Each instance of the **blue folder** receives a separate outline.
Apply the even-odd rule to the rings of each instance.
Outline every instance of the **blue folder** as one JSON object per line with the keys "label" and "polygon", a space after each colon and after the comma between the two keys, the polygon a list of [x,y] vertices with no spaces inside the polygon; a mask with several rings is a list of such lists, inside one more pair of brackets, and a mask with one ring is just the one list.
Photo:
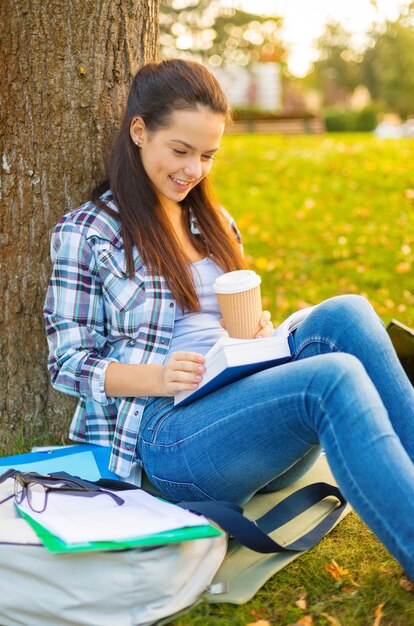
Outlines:
{"label": "blue folder", "polygon": [[[110,455],[111,451],[110,447],[106,447],[89,444],[76,444],[68,446],[64,446],[60,448],[53,448],[18,455],[14,455],[0,458],[0,474],[8,468],[29,464],[36,471],[36,464],[41,469],[40,473],[48,473],[48,471],[65,471],[81,478],[92,480],[96,480],[100,478],[108,478],[119,479],[119,477],[108,469]],[[63,462],[60,468],[59,459]]]}

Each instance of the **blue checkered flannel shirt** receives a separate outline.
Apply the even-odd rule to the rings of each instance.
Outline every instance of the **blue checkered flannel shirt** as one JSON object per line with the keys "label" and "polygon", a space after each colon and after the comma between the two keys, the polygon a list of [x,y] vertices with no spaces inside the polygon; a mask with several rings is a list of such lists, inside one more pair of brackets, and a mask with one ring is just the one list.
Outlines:
{"label": "blue checkered flannel shirt", "polygon": [[[127,477],[137,459],[137,441],[140,422],[147,398],[143,397],[118,398],[108,397],[105,392],[105,370],[111,362],[135,363],[163,363],[173,335],[176,303],[164,278],[152,275],[143,262],[138,251],[134,246],[135,274],[131,281],[127,276],[120,222],[89,201],[64,216],[54,229],[51,242],[51,253],[53,269],[46,296],[44,312],[49,350],[48,366],[53,387],[58,390],[80,398],[71,423],[69,436],[72,440],[113,447],[109,468],[122,477]],[[118,211],[109,190],[101,197],[109,208]],[[232,219],[228,216],[239,242],[240,236]]]}

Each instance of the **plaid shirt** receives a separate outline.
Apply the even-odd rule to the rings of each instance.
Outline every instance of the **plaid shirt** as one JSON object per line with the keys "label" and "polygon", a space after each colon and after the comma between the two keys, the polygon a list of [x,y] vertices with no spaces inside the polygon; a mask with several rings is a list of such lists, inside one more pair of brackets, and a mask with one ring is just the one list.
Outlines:
{"label": "plaid shirt", "polygon": [[[138,250],[134,247],[135,274],[131,281],[127,276],[120,222],[97,207],[90,201],[64,216],[54,229],[51,242],[53,269],[46,297],[44,312],[49,350],[48,366],[54,389],[79,397],[79,401],[71,423],[69,436],[76,441],[112,446],[110,469],[122,477],[129,475],[137,454],[137,441],[140,423],[147,397],[109,398],[105,392],[105,372],[110,362],[137,363],[163,363],[173,335],[176,303],[164,278],[152,275],[143,262]],[[118,211],[109,190],[101,198],[113,210]],[[228,216],[234,231],[240,242],[240,235],[232,219]],[[193,233],[196,225],[192,222]]]}

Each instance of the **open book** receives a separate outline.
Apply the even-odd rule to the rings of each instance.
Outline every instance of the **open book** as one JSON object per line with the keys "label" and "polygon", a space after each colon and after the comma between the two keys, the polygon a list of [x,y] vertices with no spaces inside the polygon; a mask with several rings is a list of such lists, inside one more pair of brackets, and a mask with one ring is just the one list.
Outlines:
{"label": "open book", "polygon": [[286,320],[275,329],[270,337],[262,339],[237,339],[226,337],[219,339],[205,355],[205,371],[198,389],[182,391],[175,395],[174,402],[175,406],[185,405],[208,394],[230,383],[265,369],[276,366],[289,360],[292,354],[292,339],[291,334],[315,307],[308,307],[290,315]]}

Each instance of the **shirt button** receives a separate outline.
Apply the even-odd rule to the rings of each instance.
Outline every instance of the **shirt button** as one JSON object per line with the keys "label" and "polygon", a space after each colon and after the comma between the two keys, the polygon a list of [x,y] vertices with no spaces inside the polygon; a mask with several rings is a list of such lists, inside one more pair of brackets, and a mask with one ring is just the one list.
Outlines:
{"label": "shirt button", "polygon": [[136,417],[139,413],[139,411],[135,411],[134,414]]}
{"label": "shirt button", "polygon": [[167,342],[163,339],[161,339],[160,342],[161,344],[165,344]]}
{"label": "shirt button", "polygon": [[172,302],[169,304],[170,308],[174,307],[174,303]]}
{"label": "shirt button", "polygon": [[130,451],[134,449],[133,446],[129,445],[127,445],[126,448],[129,452]]}
{"label": "shirt button", "polygon": [[128,345],[130,346],[134,346],[136,342],[137,341],[132,339],[128,341]]}

